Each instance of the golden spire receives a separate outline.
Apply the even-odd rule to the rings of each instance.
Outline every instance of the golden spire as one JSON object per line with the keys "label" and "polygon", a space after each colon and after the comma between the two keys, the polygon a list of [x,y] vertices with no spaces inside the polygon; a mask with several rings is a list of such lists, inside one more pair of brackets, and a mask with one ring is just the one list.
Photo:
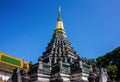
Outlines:
{"label": "golden spire", "polygon": [[58,14],[58,21],[62,21],[61,16],[61,9],[59,5]]}
{"label": "golden spire", "polygon": [[61,17],[61,9],[59,5],[58,13],[58,17],[56,25],[56,29],[55,30],[56,32],[60,32],[65,33],[64,28],[64,27]]}

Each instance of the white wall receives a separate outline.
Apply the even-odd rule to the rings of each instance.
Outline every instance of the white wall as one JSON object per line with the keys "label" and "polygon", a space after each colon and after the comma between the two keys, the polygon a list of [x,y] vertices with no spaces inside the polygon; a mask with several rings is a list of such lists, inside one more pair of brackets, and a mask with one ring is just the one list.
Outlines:
{"label": "white wall", "polygon": [[9,80],[7,79],[11,78],[12,74],[7,73],[5,72],[1,72],[0,70],[0,78],[1,76],[3,80]]}

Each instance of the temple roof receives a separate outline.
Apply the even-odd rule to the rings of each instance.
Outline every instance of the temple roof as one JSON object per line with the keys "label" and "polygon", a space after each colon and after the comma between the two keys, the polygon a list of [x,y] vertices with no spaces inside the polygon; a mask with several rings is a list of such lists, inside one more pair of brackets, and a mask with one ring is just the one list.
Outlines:
{"label": "temple roof", "polygon": [[27,72],[29,69],[29,63],[28,62],[24,62],[22,59],[18,58],[5,54],[1,52],[0,53],[0,70],[2,70],[8,72],[14,72],[12,71],[16,68],[21,68],[21,69],[25,68]]}

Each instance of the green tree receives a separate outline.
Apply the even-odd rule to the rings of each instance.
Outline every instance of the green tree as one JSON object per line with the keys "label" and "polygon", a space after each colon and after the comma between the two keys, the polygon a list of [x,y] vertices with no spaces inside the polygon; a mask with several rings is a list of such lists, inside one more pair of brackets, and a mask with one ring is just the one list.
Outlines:
{"label": "green tree", "polygon": [[106,67],[107,71],[109,76],[112,80],[117,78],[117,72],[118,70],[116,65],[112,65],[111,67],[110,65]]}
{"label": "green tree", "polygon": [[110,52],[105,54],[106,55],[101,56],[96,59],[97,65],[98,67],[102,67],[107,69],[109,75],[112,79],[115,78],[116,80],[120,80],[120,47],[117,48]]}

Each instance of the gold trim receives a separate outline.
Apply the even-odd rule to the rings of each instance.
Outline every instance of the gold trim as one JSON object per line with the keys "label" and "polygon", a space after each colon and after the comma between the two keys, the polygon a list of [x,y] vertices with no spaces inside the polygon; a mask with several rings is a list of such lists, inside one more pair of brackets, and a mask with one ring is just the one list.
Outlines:
{"label": "gold trim", "polygon": [[28,62],[25,62],[23,63],[27,65],[27,71],[26,69],[27,73],[29,71],[29,67],[30,67]]}
{"label": "gold trim", "polygon": [[[13,72],[13,71],[16,67],[6,64],[5,64],[1,62],[0,63],[2,66],[0,67],[0,71]],[[9,68],[9,69],[8,70],[8,68]]]}
{"label": "gold trim", "polygon": [[[23,68],[23,60],[19,58],[18,58],[5,54],[1,52],[0,53],[0,62],[4,63],[5,64],[6,64],[17,67],[22,68]],[[2,61],[1,60],[1,56],[3,55],[17,60],[20,60],[21,66],[19,66],[9,63]]]}

